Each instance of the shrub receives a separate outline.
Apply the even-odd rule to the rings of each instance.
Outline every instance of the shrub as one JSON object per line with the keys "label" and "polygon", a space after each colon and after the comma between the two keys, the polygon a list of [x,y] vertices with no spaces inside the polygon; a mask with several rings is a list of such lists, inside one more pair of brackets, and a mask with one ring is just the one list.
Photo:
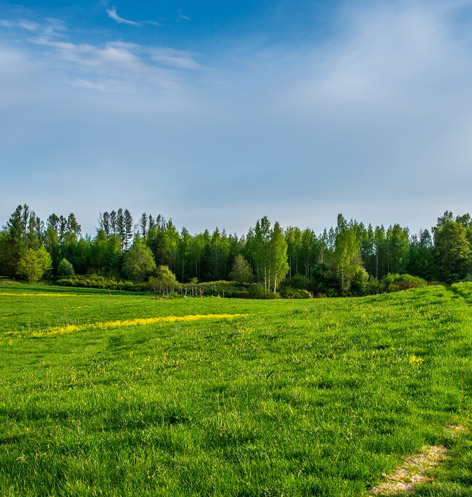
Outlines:
{"label": "shrub", "polygon": [[359,266],[357,267],[353,278],[351,282],[351,285],[349,290],[349,294],[353,296],[362,296],[368,294],[369,284],[369,276],[367,272],[364,268]]}
{"label": "shrub", "polygon": [[298,288],[286,287],[283,292],[281,292],[282,296],[286,298],[293,299],[307,299],[312,297],[311,293],[307,290]]}
{"label": "shrub", "polygon": [[314,268],[312,272],[313,284],[313,289],[316,294],[325,294],[330,297],[336,296],[341,293],[341,289],[339,285],[339,279],[333,271],[324,263],[318,263]]}
{"label": "shrub", "polygon": [[280,287],[281,291],[284,287],[290,287],[294,289],[300,289],[309,290],[312,283],[311,283],[310,279],[300,274],[297,274],[290,278],[286,278],[281,284]]}
{"label": "shrub", "polygon": [[63,258],[60,262],[58,266],[57,271],[58,276],[64,278],[76,275],[73,266],[67,259]]}
{"label": "shrub", "polygon": [[266,290],[262,284],[254,284],[256,285],[252,285],[249,291],[249,294],[250,298],[266,298],[267,294]]}
{"label": "shrub", "polygon": [[423,279],[419,277],[414,276],[407,274],[389,274],[381,280],[379,284],[379,288],[381,292],[388,292],[388,293],[426,286],[427,282]]}
{"label": "shrub", "polygon": [[178,282],[174,274],[167,266],[160,265],[158,268],[155,276],[150,277],[148,284],[149,289],[154,292],[161,291],[159,292],[173,293],[178,285]]}
{"label": "shrub", "polygon": [[109,278],[93,274],[91,275],[77,275],[67,278],[63,278],[57,281],[56,284],[64,286],[77,287],[92,288],[114,290],[130,291],[141,292],[146,291],[146,283],[137,283]]}

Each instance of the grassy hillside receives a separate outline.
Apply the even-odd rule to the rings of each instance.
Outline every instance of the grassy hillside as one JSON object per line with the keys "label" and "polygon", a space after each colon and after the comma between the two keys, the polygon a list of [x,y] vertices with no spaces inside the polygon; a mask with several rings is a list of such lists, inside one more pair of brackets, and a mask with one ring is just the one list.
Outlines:
{"label": "grassy hillside", "polygon": [[140,295],[113,295],[98,291],[5,283],[0,284],[0,494],[9,496],[160,495],[290,496],[295,495],[348,496],[366,495],[369,489],[395,468],[405,455],[415,453],[424,445],[445,444],[456,457],[443,465],[439,479],[416,492],[422,495],[472,495],[468,437],[453,437],[444,427],[451,424],[469,425],[472,402],[472,284],[426,288],[393,294],[354,299],[324,299],[305,301],[258,301],[210,298],[163,301]]}

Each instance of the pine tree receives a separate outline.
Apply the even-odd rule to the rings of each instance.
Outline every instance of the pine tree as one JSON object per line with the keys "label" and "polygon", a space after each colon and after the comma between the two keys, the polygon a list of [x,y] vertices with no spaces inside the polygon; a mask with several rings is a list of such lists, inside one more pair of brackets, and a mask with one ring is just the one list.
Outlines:
{"label": "pine tree", "polygon": [[120,239],[122,252],[125,250],[126,246],[126,231],[125,220],[122,208],[119,208],[116,215],[116,233]]}
{"label": "pine tree", "polygon": [[434,250],[435,257],[439,278],[447,283],[451,283],[463,279],[470,268],[471,249],[466,234],[466,228],[459,223],[450,220],[439,223],[434,232],[434,241],[435,245]]}

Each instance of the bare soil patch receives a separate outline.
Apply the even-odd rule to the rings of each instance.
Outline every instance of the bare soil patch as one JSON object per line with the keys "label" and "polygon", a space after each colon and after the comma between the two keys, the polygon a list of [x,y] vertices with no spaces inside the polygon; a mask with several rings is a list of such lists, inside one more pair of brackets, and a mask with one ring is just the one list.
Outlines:
{"label": "bare soil patch", "polygon": [[[434,480],[427,473],[447,457],[448,449],[442,445],[436,446],[423,446],[420,452],[413,456],[408,457],[405,461],[403,465],[390,475],[384,474],[385,481],[379,485],[371,489],[369,497],[378,495],[383,496],[395,495],[413,491],[416,486],[422,483]],[[461,425],[456,426],[450,425],[445,425],[445,431],[453,437],[462,432],[466,431],[465,427]]]}

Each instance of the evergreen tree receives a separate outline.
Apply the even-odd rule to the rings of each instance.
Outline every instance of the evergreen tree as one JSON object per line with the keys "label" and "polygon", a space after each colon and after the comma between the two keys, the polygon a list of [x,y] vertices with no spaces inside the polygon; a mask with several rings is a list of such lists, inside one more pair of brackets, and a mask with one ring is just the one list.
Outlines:
{"label": "evergreen tree", "polygon": [[235,258],[230,275],[229,274],[230,279],[236,281],[240,283],[248,283],[252,282],[254,277],[253,272],[250,265],[243,255],[239,253]]}
{"label": "evergreen tree", "polygon": [[117,214],[114,210],[112,211],[111,211],[109,219],[110,227],[110,234],[117,235],[118,233],[117,218]]}
{"label": "evergreen tree", "polygon": [[133,227],[133,219],[129,210],[127,208],[124,212],[124,246],[125,250],[128,250],[132,241],[134,232]]}
{"label": "evergreen tree", "polygon": [[438,218],[438,225],[434,232],[434,254],[439,278],[447,283],[451,283],[463,279],[470,268],[471,249],[466,234],[466,228],[458,222],[448,220],[439,222]]}
{"label": "evergreen tree", "polygon": [[[142,213],[141,217],[140,222],[141,235],[143,239],[145,239],[147,234],[148,222],[148,217],[146,213]],[[149,218],[152,219],[152,217]]]}
{"label": "evergreen tree", "polygon": [[116,215],[116,233],[120,240],[122,253],[125,249],[126,247],[126,231],[125,220],[123,210],[122,208],[119,208]]}

